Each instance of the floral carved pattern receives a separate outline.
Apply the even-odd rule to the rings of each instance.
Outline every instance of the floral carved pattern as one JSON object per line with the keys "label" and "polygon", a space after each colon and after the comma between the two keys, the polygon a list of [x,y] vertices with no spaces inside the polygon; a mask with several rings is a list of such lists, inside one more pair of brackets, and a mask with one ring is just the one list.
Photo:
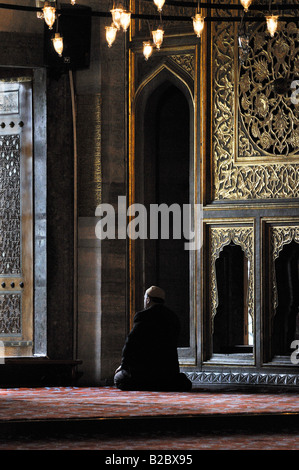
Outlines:
{"label": "floral carved pattern", "polygon": [[169,56],[176,64],[182,68],[193,78],[194,78],[194,55],[192,54],[183,54],[181,55],[171,55]]}
{"label": "floral carved pattern", "polygon": [[20,274],[21,270],[21,215],[20,186],[20,136],[16,134],[14,135],[6,135],[0,136],[0,230],[1,234],[0,241],[0,251],[1,255],[0,262],[0,271],[1,275],[12,274]]}
{"label": "floral carved pattern", "polygon": [[[282,79],[287,82],[299,74],[299,30],[295,23],[281,23],[279,32],[272,39],[266,32],[263,24],[258,27],[252,36],[249,56],[240,69],[239,86],[239,133],[244,134],[253,144],[251,155],[263,156],[266,152],[273,156],[299,156],[299,107],[291,102],[291,92],[277,93],[274,88],[273,84],[276,79]],[[239,155],[247,157],[251,154],[241,145],[247,140],[243,138],[239,144]]]}
{"label": "floral carved pattern", "polygon": [[216,261],[224,247],[232,242],[236,245],[240,245],[248,261],[249,265],[248,288],[248,313],[253,319],[254,315],[254,236],[254,232],[252,227],[210,227],[210,283],[211,289],[210,308],[211,330],[213,333],[214,318],[217,312],[218,302],[218,294],[216,272]]}
{"label": "floral carved pattern", "polygon": [[[290,150],[293,156],[298,156],[298,110],[292,109],[292,115],[288,110],[287,103],[280,99],[280,108],[276,108],[276,120],[269,134],[269,128],[264,123],[264,128],[257,126],[257,120],[263,110],[267,110],[269,106],[275,107],[266,86],[258,91],[262,83],[256,79],[257,86],[256,93],[253,103],[259,107],[255,111],[256,120],[252,121],[250,129],[251,137],[248,136],[248,126],[244,127],[244,114],[242,126],[238,129],[238,121],[236,101],[235,72],[237,66],[235,50],[235,28],[232,22],[223,22],[212,24],[212,140],[213,162],[213,200],[219,200],[223,199],[236,200],[287,198],[299,197],[299,165],[290,162]],[[252,105],[246,101],[248,97],[245,71],[240,85],[242,109],[243,114],[248,111]],[[267,63],[267,55],[261,55],[256,63],[255,76],[261,80],[265,73],[264,67]],[[267,158],[267,163],[255,160],[256,153],[259,146]],[[273,135],[279,135],[283,132],[284,138],[277,138],[268,146],[267,133],[274,139]],[[286,164],[277,160],[279,149],[283,149],[286,160]],[[288,126],[288,132],[282,126],[294,118],[294,122]],[[276,60],[279,64],[278,59],[284,52],[276,52]],[[243,157],[243,165],[237,163],[239,157]],[[277,154],[268,153],[274,149]],[[244,164],[244,156],[249,162]],[[293,67],[299,66],[295,61]],[[271,47],[275,48],[273,42]]]}
{"label": "floral carved pattern", "polygon": [[0,336],[21,334],[21,294],[2,294],[0,297]]}

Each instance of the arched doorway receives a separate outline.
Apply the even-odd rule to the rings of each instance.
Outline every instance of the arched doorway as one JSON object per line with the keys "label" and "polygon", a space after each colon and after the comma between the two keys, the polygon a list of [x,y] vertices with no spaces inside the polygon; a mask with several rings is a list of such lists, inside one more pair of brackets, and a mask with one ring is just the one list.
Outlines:
{"label": "arched doorway", "polygon": [[[175,311],[179,317],[181,325],[181,333],[179,347],[184,356],[190,356],[190,350],[195,351],[194,310],[193,261],[194,253],[185,249],[184,226],[183,228],[184,211],[194,201],[193,186],[193,158],[194,152],[193,135],[194,111],[192,99],[187,87],[176,77],[164,70],[150,82],[142,91],[136,102],[135,133],[135,201],[144,204],[147,210],[148,237],[143,240],[136,240],[135,251],[135,291],[136,309],[142,308],[144,289],[153,284],[159,285],[166,291],[167,305]],[[156,237],[152,237],[151,231],[154,220],[158,222]],[[160,209],[157,218],[153,218],[153,207]],[[180,223],[180,237],[176,231]],[[165,233],[166,224],[170,232]]]}
{"label": "arched doorway", "polygon": [[275,265],[277,292],[277,305],[273,321],[273,333],[272,337],[273,347],[273,356],[290,356],[292,349],[292,342],[298,339],[298,329],[299,297],[298,287],[299,279],[299,244],[294,241],[284,246],[279,256],[275,261]]}

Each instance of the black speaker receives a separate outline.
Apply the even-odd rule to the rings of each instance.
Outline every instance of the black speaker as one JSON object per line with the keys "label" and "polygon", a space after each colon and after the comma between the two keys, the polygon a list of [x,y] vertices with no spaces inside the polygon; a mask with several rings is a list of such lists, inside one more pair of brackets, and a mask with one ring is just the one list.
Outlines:
{"label": "black speaker", "polygon": [[61,71],[84,69],[89,67],[90,61],[91,29],[91,8],[79,5],[69,5],[61,4],[58,13],[58,31],[63,38],[63,50],[61,58],[56,52],[53,45],[52,39],[57,31],[57,18],[51,30],[45,23],[44,36],[44,65]]}

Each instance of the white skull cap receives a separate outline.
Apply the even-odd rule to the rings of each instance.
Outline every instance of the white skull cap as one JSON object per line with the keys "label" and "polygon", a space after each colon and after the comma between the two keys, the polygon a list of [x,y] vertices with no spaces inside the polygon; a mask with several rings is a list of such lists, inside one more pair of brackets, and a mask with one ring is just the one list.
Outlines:
{"label": "white skull cap", "polygon": [[160,298],[164,300],[165,300],[165,294],[164,290],[156,286],[152,286],[146,290],[146,294],[150,297]]}

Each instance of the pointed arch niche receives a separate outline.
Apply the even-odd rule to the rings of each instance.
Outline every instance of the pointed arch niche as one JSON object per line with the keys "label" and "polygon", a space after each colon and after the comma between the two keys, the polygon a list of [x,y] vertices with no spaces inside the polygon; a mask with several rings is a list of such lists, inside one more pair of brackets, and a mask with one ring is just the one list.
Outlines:
{"label": "pointed arch niche", "polygon": [[[130,311],[131,322],[135,312],[143,308],[144,291],[151,285],[159,285],[166,291],[167,305],[177,313],[181,324],[181,332],[178,351],[181,365],[195,365],[196,269],[196,251],[185,250],[187,240],[182,236],[177,239],[173,229],[175,225],[175,217],[180,217],[182,234],[184,233],[183,220],[184,205],[194,208],[193,204],[196,199],[194,187],[194,158],[195,154],[194,131],[195,112],[192,85],[169,66],[163,65],[158,68],[139,86],[134,97],[131,128],[131,143],[129,181],[130,190],[129,194],[130,204],[137,203],[144,205],[147,210],[147,238],[133,240],[129,239],[130,296],[131,294]],[[164,216],[159,216],[158,235],[154,240],[150,233],[154,221],[149,218],[154,204],[159,206],[165,204],[169,215],[168,224]],[[169,228],[169,235],[164,240],[161,234],[161,225],[164,221]],[[193,211],[190,219],[191,229],[194,230]],[[176,208],[177,212],[172,212],[171,207]]]}
{"label": "pointed arch niche", "polygon": [[265,301],[264,314],[264,363],[291,364],[291,354],[294,349],[292,345],[292,341],[299,339],[299,298],[298,291],[299,269],[299,219],[295,218],[281,218],[281,220],[263,219],[263,233],[267,250],[265,248],[264,270],[269,273],[267,277],[264,281]]}

